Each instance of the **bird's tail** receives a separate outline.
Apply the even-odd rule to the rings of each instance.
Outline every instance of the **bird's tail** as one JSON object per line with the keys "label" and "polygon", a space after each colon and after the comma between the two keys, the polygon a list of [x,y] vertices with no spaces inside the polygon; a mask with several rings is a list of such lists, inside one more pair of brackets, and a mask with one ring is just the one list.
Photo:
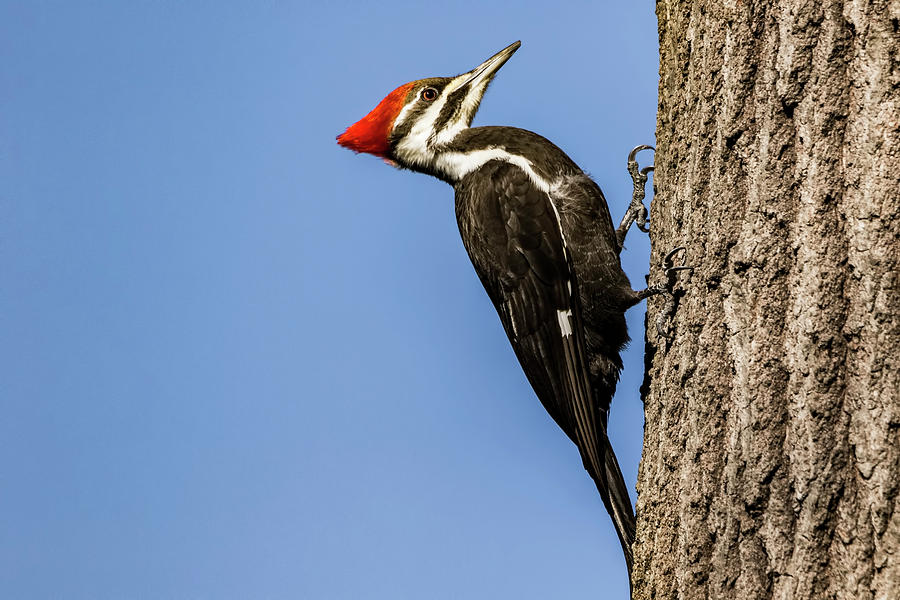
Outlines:
{"label": "bird's tail", "polygon": [[628,490],[615,455],[608,438],[604,433],[603,437],[603,472],[594,478],[596,484],[607,510],[613,521],[624,553],[630,581],[633,558],[632,547],[635,537],[635,518]]}

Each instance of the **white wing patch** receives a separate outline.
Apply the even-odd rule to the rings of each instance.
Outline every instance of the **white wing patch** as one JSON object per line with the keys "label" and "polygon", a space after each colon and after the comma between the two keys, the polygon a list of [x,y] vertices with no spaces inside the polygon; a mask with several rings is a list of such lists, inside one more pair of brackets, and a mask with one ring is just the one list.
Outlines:
{"label": "white wing patch", "polygon": [[571,336],[573,332],[571,323],[572,313],[571,309],[567,310],[557,310],[557,314],[562,336],[567,337]]}
{"label": "white wing patch", "polygon": [[514,339],[518,340],[518,331],[516,325],[516,320],[512,312],[511,304],[508,302],[505,303],[505,308],[509,322],[510,322],[513,330],[513,335]]}

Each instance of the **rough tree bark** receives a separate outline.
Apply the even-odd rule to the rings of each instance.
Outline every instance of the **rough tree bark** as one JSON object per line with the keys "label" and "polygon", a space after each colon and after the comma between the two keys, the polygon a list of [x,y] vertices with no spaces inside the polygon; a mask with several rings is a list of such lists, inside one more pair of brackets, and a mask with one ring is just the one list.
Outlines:
{"label": "rough tree bark", "polygon": [[[654,262],[670,249],[683,244],[696,271],[683,280],[670,343],[649,327],[645,400],[646,432],[638,485],[638,537],[635,548],[634,597],[638,599],[712,598],[847,599],[900,599],[900,375],[900,9],[900,1],[804,0],[658,0],[661,57],[656,165],[657,192],[651,211]],[[650,302],[651,325],[662,302]]]}

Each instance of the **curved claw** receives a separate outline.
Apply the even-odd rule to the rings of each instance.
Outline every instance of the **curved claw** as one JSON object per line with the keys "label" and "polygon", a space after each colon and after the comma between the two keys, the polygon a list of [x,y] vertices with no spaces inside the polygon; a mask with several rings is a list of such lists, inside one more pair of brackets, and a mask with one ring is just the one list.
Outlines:
{"label": "curved claw", "polygon": [[[675,248],[665,255],[662,262],[665,277],[665,281],[651,286],[637,293],[637,298],[641,299],[657,295],[665,295],[665,302],[656,319],[656,328],[660,336],[666,339],[671,339],[667,325],[675,311],[677,302],[674,291],[677,273],[681,271],[693,271],[694,267],[686,265],[686,249],[683,245]],[[679,252],[683,252],[681,264],[675,264],[674,259]]]}
{"label": "curved claw", "polygon": [[631,150],[629,154],[627,159],[629,163],[635,161],[637,153],[644,150],[653,150],[655,153],[655,148],[652,146],[643,144],[638,146]]}
{"label": "curved claw", "polygon": [[[669,253],[667,253],[663,260],[663,264],[665,268],[670,268],[672,265],[672,260],[677,253],[687,250],[685,246],[674,247]],[[686,264],[685,263],[686,257],[686,252],[685,255],[682,259],[682,265]]]}
{"label": "curved claw", "polygon": [[649,229],[650,225],[648,217],[649,216],[647,208],[641,205],[641,211],[636,217],[634,221],[634,225],[641,231],[649,234],[650,230]]}
{"label": "curved claw", "polygon": [[616,231],[616,236],[620,252],[623,247],[626,234],[631,226],[634,225],[641,231],[645,233],[649,233],[649,227],[648,212],[642,202],[643,198],[643,187],[637,189],[633,197],[632,203],[629,207]]}
{"label": "curved claw", "polygon": [[633,190],[631,202],[616,232],[616,237],[620,252],[624,245],[625,237],[632,224],[637,225],[638,229],[645,233],[649,233],[648,220],[648,212],[643,203],[646,194],[645,189],[649,173],[655,169],[652,164],[641,169],[636,159],[637,153],[643,150],[656,150],[653,146],[643,144],[636,147],[629,152],[627,162],[627,169],[632,178]]}
{"label": "curved claw", "polygon": [[[686,265],[686,248],[683,246],[679,246],[670,251],[664,258],[662,264],[667,281],[666,285],[670,292],[673,287],[674,289],[676,274],[680,271],[693,271],[695,267]],[[679,252],[683,252],[681,263],[677,265],[674,264],[674,258]]]}

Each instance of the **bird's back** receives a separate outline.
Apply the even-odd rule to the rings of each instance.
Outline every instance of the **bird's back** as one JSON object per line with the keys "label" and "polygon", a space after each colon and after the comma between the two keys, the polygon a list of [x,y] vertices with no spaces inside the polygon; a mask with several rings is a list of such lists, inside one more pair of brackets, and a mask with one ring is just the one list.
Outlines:
{"label": "bird's back", "polygon": [[[577,282],[591,383],[598,402],[606,413],[622,366],[619,352],[628,341],[623,306],[628,306],[634,293],[621,266],[614,227],[607,203],[599,186],[558,147],[547,139],[531,131],[509,127],[479,127],[466,130],[455,139],[448,149],[470,155],[480,150],[499,149],[514,157],[525,159],[530,169],[522,169],[537,187],[544,187],[557,212],[567,250]],[[457,214],[468,209],[459,205],[460,191],[471,187],[475,181],[480,180],[481,189],[478,194],[490,196],[489,185],[483,180],[486,164],[457,183]]]}
{"label": "bird's back", "polygon": [[[629,568],[634,530],[634,518],[629,494],[606,432],[608,408],[621,365],[617,347],[625,342],[624,316],[604,307],[589,316],[595,320],[588,326],[580,280],[583,276],[591,287],[611,286],[604,282],[604,270],[615,274],[618,261],[607,265],[605,247],[586,256],[582,268],[598,268],[600,272],[587,275],[577,273],[569,236],[583,230],[567,228],[567,217],[559,212],[550,191],[518,164],[494,158],[470,173],[456,184],[456,213],[463,243],[482,282],[497,311],[509,339],[526,376],[546,410],[579,449],[585,468],[591,475],[616,526]],[[575,204],[589,200],[576,198],[576,202],[570,202],[568,220],[575,219]],[[597,210],[585,211],[581,218],[597,220]],[[605,230],[578,223],[584,231]],[[608,334],[617,332],[620,338],[611,342]]]}

